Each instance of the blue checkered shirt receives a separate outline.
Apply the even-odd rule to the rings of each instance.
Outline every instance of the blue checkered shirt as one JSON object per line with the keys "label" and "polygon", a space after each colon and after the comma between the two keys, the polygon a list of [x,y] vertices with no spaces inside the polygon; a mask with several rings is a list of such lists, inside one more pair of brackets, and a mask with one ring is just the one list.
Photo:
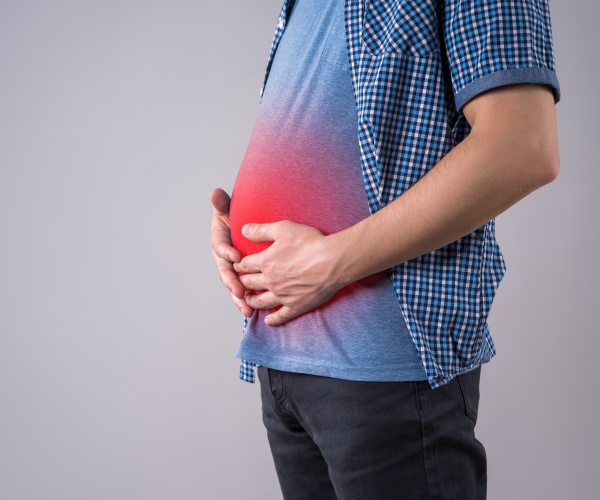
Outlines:
{"label": "blue checkered shirt", "polygon": [[[460,109],[468,100],[485,90],[512,83],[533,83],[551,85],[557,103],[561,93],[555,70],[548,0],[345,0],[345,22],[349,61],[358,113],[358,134],[364,183],[371,213],[376,212],[405,192],[469,134],[470,127]],[[455,376],[490,360],[496,353],[487,324],[487,318],[495,294],[506,268],[496,240],[494,219],[475,231],[444,247],[393,267],[389,271],[404,318],[422,360],[430,385],[435,389]],[[295,0],[284,0],[268,60],[261,98],[278,45]],[[242,380],[254,382],[254,363],[242,359],[239,372]]]}

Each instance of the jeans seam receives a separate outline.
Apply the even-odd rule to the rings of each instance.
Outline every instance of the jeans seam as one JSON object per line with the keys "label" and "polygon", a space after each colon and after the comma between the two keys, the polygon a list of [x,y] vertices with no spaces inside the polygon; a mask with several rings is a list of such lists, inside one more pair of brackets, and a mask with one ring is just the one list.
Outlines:
{"label": "jeans seam", "polygon": [[425,426],[423,416],[423,409],[419,389],[419,382],[415,382],[415,390],[417,406],[421,427],[421,444],[423,456],[423,462],[425,477],[426,490],[427,500],[431,499],[430,489],[429,482],[430,480],[428,471],[427,460],[427,452],[425,444]]}

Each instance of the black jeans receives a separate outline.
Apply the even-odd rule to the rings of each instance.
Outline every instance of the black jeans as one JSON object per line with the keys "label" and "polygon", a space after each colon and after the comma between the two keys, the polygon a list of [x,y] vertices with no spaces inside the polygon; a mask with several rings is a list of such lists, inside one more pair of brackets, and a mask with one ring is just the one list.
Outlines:
{"label": "black jeans", "polygon": [[260,366],[258,372],[261,388],[263,418],[283,495],[286,500],[306,499],[377,500],[482,500],[486,498],[486,455],[482,444],[475,438],[474,429],[478,412],[480,368],[459,376],[433,391],[427,382],[360,382],[275,370]]}

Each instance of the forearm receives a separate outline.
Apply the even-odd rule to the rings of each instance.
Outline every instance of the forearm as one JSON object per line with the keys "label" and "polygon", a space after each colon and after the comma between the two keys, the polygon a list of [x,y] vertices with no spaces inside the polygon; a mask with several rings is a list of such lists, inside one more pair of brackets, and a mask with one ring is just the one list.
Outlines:
{"label": "forearm", "polygon": [[557,176],[559,163],[553,95],[541,86],[527,85],[513,85],[480,94],[463,107],[465,116],[472,126],[471,133],[424,176],[396,200],[352,227],[327,236],[316,229],[287,221],[265,224],[244,225],[244,236],[254,242],[271,241],[272,245],[262,252],[248,256],[234,266],[234,270],[246,274],[239,279],[246,289],[266,292],[245,297],[248,305],[256,309],[279,308],[264,319],[268,325],[279,325],[322,304],[345,285],[442,247],[472,232],[539,187],[553,180]]}
{"label": "forearm", "polygon": [[330,236],[327,244],[335,257],[334,274],[345,284],[440,248],[470,233],[501,213],[537,188],[551,181],[556,176],[555,160],[546,152],[552,149],[541,143],[535,144],[536,139],[525,136],[518,137],[513,133],[505,134],[505,138],[490,140],[486,130],[474,131],[448,154],[426,175],[397,199],[376,213],[352,227]]}

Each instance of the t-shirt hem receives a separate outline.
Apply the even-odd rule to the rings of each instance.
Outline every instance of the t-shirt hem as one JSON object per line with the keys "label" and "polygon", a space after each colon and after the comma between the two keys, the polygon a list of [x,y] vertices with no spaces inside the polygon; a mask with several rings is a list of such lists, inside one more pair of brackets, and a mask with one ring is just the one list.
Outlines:
{"label": "t-shirt hem", "polygon": [[561,94],[560,87],[556,73],[548,68],[534,67],[527,67],[525,68],[512,68],[502,69],[478,78],[458,91],[455,95],[455,105],[458,112],[470,99],[487,90],[505,85],[521,83],[546,84],[553,88],[555,104],[559,102]]}
{"label": "t-shirt hem", "polygon": [[314,365],[304,360],[301,362],[291,360],[284,358],[274,358],[264,357],[258,354],[250,352],[244,352],[244,354],[237,354],[236,357],[258,365],[279,370],[322,376],[347,380],[360,381],[387,382],[414,381],[423,381],[427,380],[426,372],[422,366],[416,365],[411,365],[392,367],[342,367],[336,366]]}

